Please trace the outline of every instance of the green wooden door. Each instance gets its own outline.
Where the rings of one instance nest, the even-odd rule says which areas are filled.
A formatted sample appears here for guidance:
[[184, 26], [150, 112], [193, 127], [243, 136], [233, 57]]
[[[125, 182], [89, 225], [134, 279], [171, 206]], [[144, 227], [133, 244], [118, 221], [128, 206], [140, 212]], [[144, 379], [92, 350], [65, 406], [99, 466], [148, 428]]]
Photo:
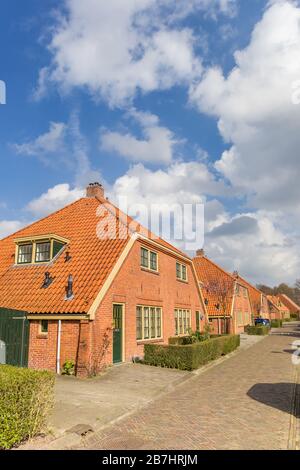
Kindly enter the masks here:
[[28, 366], [29, 333], [29, 322], [25, 316], [27, 315], [22, 312], [0, 308], [0, 340], [5, 343], [6, 356], [5, 363], [9, 365], [24, 367]]
[[113, 308], [113, 363], [119, 363], [123, 361], [122, 351], [123, 333], [123, 306], [121, 305], [114, 305]]

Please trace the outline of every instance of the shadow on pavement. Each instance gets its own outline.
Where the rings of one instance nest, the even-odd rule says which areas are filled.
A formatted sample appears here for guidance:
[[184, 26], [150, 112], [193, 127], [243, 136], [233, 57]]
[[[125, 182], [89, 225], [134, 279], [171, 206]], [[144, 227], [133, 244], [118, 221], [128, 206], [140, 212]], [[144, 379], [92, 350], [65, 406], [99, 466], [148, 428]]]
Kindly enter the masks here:
[[[294, 393], [295, 385], [292, 383], [278, 383], [272, 384], [263, 383], [254, 385], [248, 392], [247, 395], [251, 398], [259, 402], [287, 413], [290, 414], [294, 414], [295, 418], [300, 418], [300, 414], [299, 409], [295, 411], [292, 410], [292, 398]], [[300, 385], [297, 385], [297, 397], [300, 392]]]

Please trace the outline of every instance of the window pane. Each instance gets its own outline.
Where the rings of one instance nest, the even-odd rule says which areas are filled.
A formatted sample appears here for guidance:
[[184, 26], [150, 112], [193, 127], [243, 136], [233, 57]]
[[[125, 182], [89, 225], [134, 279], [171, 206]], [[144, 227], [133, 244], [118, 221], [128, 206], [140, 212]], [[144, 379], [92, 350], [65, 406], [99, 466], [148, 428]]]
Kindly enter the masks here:
[[179, 327], [178, 322], [178, 310], [175, 310], [175, 336], [178, 336], [179, 332], [178, 325]]
[[162, 312], [160, 308], [157, 308], [156, 311], [156, 324], [157, 334], [157, 338], [161, 338], [162, 334], [161, 327], [161, 312]]
[[156, 271], [157, 269], [157, 254], [153, 252], [150, 252], [150, 267], [151, 269]]
[[155, 323], [156, 317], [155, 312], [155, 308], [151, 308], [150, 311], [150, 316], [151, 334], [151, 338], [155, 338], [156, 336], [156, 330]]
[[142, 340], [142, 309], [141, 307], [137, 307], [136, 314], [136, 336], [137, 340]]
[[182, 314], [183, 314], [182, 310], [179, 310], [179, 334], [183, 334], [183, 321]]
[[149, 339], [149, 309], [150, 308], [146, 307], [144, 309], [144, 339]]
[[182, 265], [182, 280], [187, 280], [187, 270], [186, 266]]
[[184, 309], [183, 314], [183, 333], [186, 334], [187, 330], [187, 320], [186, 315], [187, 317], [187, 313]]
[[42, 262], [49, 261], [50, 259], [50, 249], [51, 245], [50, 242], [45, 242], [47, 243], [37, 243], [36, 246], [36, 262]]
[[190, 311], [187, 311], [187, 333], [189, 333], [191, 328], [191, 324]]
[[33, 245], [31, 244], [27, 244], [29, 245], [20, 245], [18, 251], [18, 263], [20, 264], [31, 263], [32, 261], [32, 253]]
[[41, 333], [48, 333], [48, 321], [46, 320], [42, 320], [41, 323]]
[[196, 330], [199, 331], [200, 331], [200, 312], [198, 311], [196, 311]]
[[176, 263], [176, 275], [178, 279], [181, 279], [181, 265], [178, 263]]
[[147, 268], [149, 267], [148, 261], [148, 257], [149, 251], [143, 248], [141, 248], [141, 266]]

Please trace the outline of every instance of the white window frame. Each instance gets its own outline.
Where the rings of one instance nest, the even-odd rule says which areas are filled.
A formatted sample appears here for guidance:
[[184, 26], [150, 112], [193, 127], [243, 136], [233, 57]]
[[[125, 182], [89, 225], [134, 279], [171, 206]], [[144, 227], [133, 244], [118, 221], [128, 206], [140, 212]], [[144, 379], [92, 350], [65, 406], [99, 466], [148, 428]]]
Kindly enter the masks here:
[[[147, 270], [157, 273], [159, 272], [159, 256], [158, 252], [155, 251], [148, 248], [144, 246], [141, 246], [140, 253], [140, 262], [141, 268]], [[147, 252], [147, 266], [144, 266], [142, 263], [142, 250], [148, 251]], [[151, 254], [155, 254], [156, 256], [156, 269], [151, 268]]]
[[[186, 264], [183, 264], [177, 261], [176, 262], [176, 279], [183, 282], [188, 282], [188, 269]], [[183, 275], [183, 268], [185, 268], [186, 276], [186, 277], [184, 280]], [[179, 276], [177, 272], [177, 267], [178, 265], [180, 269], [178, 270], [180, 271]]]
[[[163, 339], [163, 311], [162, 307], [151, 305], [152, 306], [144, 305], [136, 305], [136, 316], [137, 314], [137, 309], [140, 308], [142, 313], [142, 323], [141, 327], [142, 331], [142, 337], [138, 339], [136, 330], [136, 342], [157, 341]], [[148, 312], [148, 325], [149, 337], [145, 337], [145, 323], [146, 312]], [[152, 337], [152, 314], [154, 308], [155, 337]], [[160, 335], [158, 335], [159, 328], [158, 321], [158, 312], [160, 312]]]
[[[174, 312], [175, 335], [176, 336], [185, 336], [189, 334], [189, 330], [191, 329], [192, 325], [192, 318], [191, 311], [190, 309], [186, 309], [176, 308]], [[176, 327], [176, 320], [177, 322], [177, 330]]]

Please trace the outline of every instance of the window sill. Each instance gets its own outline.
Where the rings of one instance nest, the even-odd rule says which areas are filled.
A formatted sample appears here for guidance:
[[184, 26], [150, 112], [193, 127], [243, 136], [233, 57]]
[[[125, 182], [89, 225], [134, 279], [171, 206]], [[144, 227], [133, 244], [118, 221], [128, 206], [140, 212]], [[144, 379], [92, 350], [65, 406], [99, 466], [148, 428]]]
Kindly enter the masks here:
[[141, 340], [137, 340], [137, 344], [140, 345], [155, 343], [160, 343], [164, 342], [164, 339], [163, 338], [159, 338], [157, 339], [149, 339]]
[[46, 333], [44, 334], [40, 333], [37, 335], [37, 339], [48, 339], [48, 334]]
[[177, 281], [184, 284], [189, 284], [189, 281], [188, 280], [184, 280], [176, 278]]
[[157, 271], [155, 271], [147, 268], [141, 267], [141, 271], [142, 271], [152, 274], [159, 276], [161, 274]]

